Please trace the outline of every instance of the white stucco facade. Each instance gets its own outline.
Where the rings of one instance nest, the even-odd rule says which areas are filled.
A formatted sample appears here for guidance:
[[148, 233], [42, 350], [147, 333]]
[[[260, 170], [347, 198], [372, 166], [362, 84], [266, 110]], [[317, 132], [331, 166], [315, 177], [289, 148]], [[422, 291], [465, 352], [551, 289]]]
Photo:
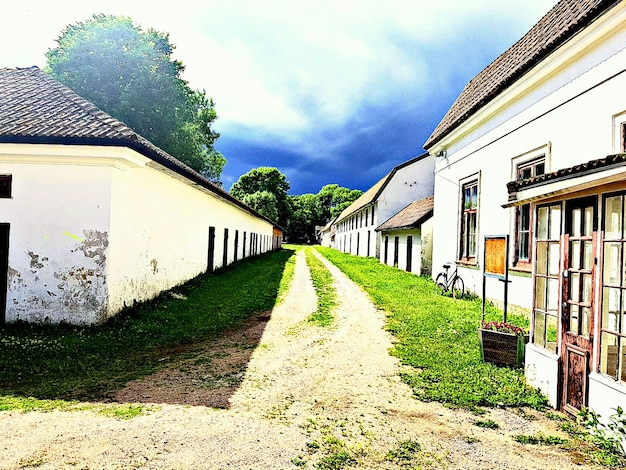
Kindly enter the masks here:
[[382, 254], [382, 239], [380, 233], [375, 228], [413, 201], [433, 195], [435, 157], [424, 154], [395, 167], [389, 174], [368, 190], [339, 216], [336, 222], [335, 248], [341, 251], [359, 256], [366, 256], [380, 258]]
[[[626, 4], [620, 3], [576, 34], [444, 136], [430, 146], [429, 151], [436, 156], [433, 264], [435, 273], [445, 262], [456, 261], [467, 288], [481, 295], [485, 236], [508, 235], [510, 240], [509, 259], [509, 305], [531, 313], [531, 343], [526, 350], [525, 372], [529, 382], [545, 392], [552, 405], [573, 413], [582, 406], [590, 406], [607, 416], [607, 409], [626, 402], [626, 376], [618, 377], [607, 374], [607, 350], [601, 347], [602, 328], [609, 328], [603, 317], [603, 303], [607, 304], [608, 287], [603, 268], [604, 214], [607, 196], [626, 192], [626, 171], [605, 156], [624, 153], [623, 121], [626, 114]], [[582, 307], [590, 313], [590, 331], [583, 331], [576, 317], [570, 314], [580, 303], [569, 279], [575, 256], [571, 242], [576, 204], [584, 204], [593, 216], [589, 221], [589, 259], [596, 262], [583, 275], [591, 279], [579, 292], [588, 299]], [[538, 208], [550, 206], [557, 210], [551, 230], [555, 256], [547, 275], [537, 275], [538, 240], [541, 236]], [[544, 294], [542, 276], [551, 277], [548, 306], [554, 327], [547, 336], [539, 339], [538, 328], [549, 329], [534, 320]], [[529, 262], [521, 262], [520, 210], [529, 206], [532, 223], [527, 228]], [[501, 282], [488, 278], [485, 296], [501, 304], [504, 290]], [[464, 222], [472, 216], [472, 209], [476, 215], [474, 252]], [[537, 172], [522, 177], [521, 169], [538, 163], [543, 166]], [[507, 187], [507, 182], [525, 181], [517, 192]], [[475, 202], [467, 203], [466, 194], [470, 194], [477, 187]]]
[[[100, 323], [126, 306], [155, 297], [160, 292], [180, 284], [210, 269], [217, 269], [244, 257], [274, 249], [273, 226], [270, 222], [162, 167], [142, 154], [125, 147], [39, 144], [0, 144], [0, 173], [12, 175], [12, 198], [0, 199], [0, 223], [9, 224], [10, 231], [6, 312], [5, 321], [24, 320], [34, 322], [85, 324]], [[212, 226], [215, 235], [213, 265], [208, 266], [209, 232]], [[229, 240], [224, 244], [226, 228]]]

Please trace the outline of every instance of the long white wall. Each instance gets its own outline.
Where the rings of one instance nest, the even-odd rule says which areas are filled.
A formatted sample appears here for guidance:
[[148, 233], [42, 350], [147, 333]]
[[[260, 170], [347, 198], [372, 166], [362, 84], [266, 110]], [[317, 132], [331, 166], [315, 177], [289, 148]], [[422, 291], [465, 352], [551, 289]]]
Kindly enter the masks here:
[[[108, 291], [106, 276], [110, 205], [110, 183], [115, 159], [106, 157], [97, 165], [90, 165], [82, 151], [66, 146], [32, 146], [0, 144], [0, 173], [12, 175], [12, 198], [0, 200], [0, 222], [10, 223], [9, 244], [9, 261], [6, 312], [6, 321], [90, 323], [99, 321], [106, 310]], [[95, 162], [101, 157], [93, 150], [91, 156]], [[66, 165], [71, 160], [75, 165]]]
[[[251, 241], [256, 241], [252, 253], [257, 254], [271, 250], [273, 226], [238, 207], [184, 181], [151, 167], [140, 167], [114, 173], [111, 215], [111, 238], [109, 274], [110, 311], [114, 313], [126, 304], [148, 299], [209, 269], [208, 263], [209, 235], [210, 226], [215, 229], [213, 269], [218, 269], [235, 261], [251, 255]], [[224, 249], [225, 229], [228, 229], [227, 256], [224, 265]], [[235, 242], [237, 238], [238, 244], [235, 255]]]
[[[182, 177], [166, 173], [147, 158], [127, 148], [59, 145], [0, 144], [0, 174], [12, 174], [12, 198], [0, 198], [0, 223], [10, 223], [8, 280], [5, 320], [81, 324], [100, 323], [126, 306], [154, 297], [160, 292], [185, 282], [208, 269], [209, 227], [215, 228], [214, 270], [238, 260], [273, 249], [273, 225], [204, 189], [191, 185]], [[228, 229], [227, 256], [224, 260], [224, 229]]]

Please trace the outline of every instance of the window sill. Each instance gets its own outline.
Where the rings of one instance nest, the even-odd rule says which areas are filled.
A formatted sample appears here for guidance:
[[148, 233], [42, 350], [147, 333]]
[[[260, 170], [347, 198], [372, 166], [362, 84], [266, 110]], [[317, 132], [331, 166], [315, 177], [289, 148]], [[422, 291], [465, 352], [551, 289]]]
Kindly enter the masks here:
[[509, 267], [509, 272], [513, 275], [519, 276], [522, 277], [531, 277], [532, 275], [532, 269], [529, 265], [529, 267], [523, 267], [518, 264], [517, 266], [513, 266]]
[[463, 259], [459, 260], [456, 260], [455, 263], [459, 266], [467, 268], [478, 269], [479, 269], [479, 266], [476, 260], [477, 259]]

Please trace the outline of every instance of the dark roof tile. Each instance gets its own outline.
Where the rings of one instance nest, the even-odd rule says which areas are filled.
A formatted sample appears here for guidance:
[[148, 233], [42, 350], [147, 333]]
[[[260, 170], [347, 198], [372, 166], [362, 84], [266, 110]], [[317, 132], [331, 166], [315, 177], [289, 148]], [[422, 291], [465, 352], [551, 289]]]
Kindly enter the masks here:
[[424, 148], [428, 149], [439, 141], [527, 72], [543, 59], [614, 5], [618, 4], [620, 0], [561, 0], [523, 37], [495, 60], [468, 83], [425, 143]]
[[54, 143], [84, 145], [127, 146], [210, 191], [220, 198], [231, 202], [258, 217], [274, 223], [231, 195], [227, 192], [169, 154], [138, 134], [125, 124], [106, 113], [36, 67], [28, 68], [0, 68], [0, 143]]

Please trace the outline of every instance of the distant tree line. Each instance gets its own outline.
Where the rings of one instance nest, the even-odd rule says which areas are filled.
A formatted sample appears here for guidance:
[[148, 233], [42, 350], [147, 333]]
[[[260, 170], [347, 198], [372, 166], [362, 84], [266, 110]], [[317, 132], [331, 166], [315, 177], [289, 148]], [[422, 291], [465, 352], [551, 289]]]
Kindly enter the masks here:
[[241, 176], [237, 182], [232, 185], [230, 193], [249, 205], [260, 213], [273, 220], [286, 229], [290, 241], [308, 242], [315, 240], [315, 227], [326, 224], [337, 216], [363, 193], [359, 190], [353, 190], [334, 184], [324, 185], [317, 194], [287, 195], [290, 187], [285, 175], [276, 168], [272, 167], [258, 167]]

